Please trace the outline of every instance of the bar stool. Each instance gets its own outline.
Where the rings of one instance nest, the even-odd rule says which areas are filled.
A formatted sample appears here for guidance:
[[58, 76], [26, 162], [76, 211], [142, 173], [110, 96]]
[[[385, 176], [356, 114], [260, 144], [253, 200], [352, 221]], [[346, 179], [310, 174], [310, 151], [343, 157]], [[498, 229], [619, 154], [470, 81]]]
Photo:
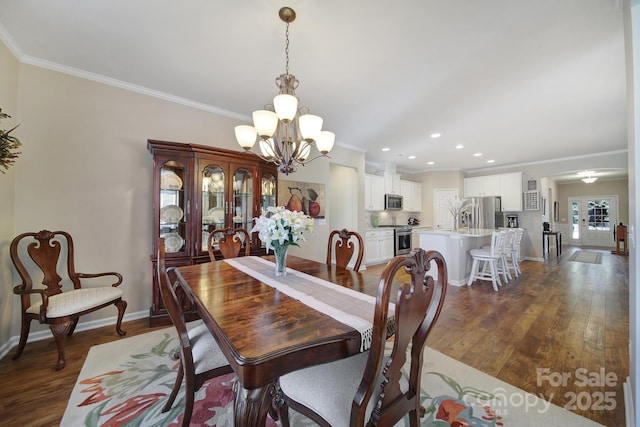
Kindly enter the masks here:
[[503, 245], [507, 234], [503, 231], [493, 231], [491, 239], [491, 246], [487, 249], [480, 248], [471, 250], [470, 254], [473, 260], [470, 276], [467, 285], [471, 286], [474, 280], [491, 280], [494, 291], [498, 291], [498, 287], [502, 285], [498, 271], [498, 263], [501, 259]]
[[521, 241], [524, 234], [524, 229], [520, 228], [515, 228], [515, 236], [513, 244], [510, 255], [509, 264], [510, 268], [513, 269], [515, 276], [518, 277], [521, 273], [521, 269], [520, 271], [518, 256], [520, 251], [521, 245]]

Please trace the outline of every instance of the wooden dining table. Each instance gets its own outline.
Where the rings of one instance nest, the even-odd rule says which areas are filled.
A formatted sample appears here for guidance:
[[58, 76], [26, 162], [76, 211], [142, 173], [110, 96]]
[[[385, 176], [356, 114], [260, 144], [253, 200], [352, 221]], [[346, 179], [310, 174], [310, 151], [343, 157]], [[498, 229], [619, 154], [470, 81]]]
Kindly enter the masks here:
[[[278, 383], [279, 377], [293, 371], [351, 356], [367, 349], [362, 327], [367, 322], [360, 319], [350, 319], [352, 312], [359, 311], [372, 322], [379, 278], [290, 255], [287, 260], [288, 273], [287, 277], [274, 277], [273, 256], [260, 257], [244, 257], [176, 268], [177, 279], [225, 355], [234, 371], [238, 382], [235, 387], [234, 425], [250, 427], [265, 425], [267, 414], [276, 418], [275, 407], [283, 402]], [[296, 289], [307, 281], [307, 289]], [[316, 289], [323, 293], [315, 296]], [[262, 264], [265, 268], [257, 274]]]

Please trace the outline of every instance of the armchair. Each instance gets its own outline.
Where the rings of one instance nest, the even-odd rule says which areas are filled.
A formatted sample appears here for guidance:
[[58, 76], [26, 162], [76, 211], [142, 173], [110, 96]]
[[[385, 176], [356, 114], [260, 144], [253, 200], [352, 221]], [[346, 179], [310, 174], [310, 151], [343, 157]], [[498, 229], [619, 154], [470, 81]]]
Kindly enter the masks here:
[[[119, 287], [123, 279], [119, 273], [109, 272], [92, 274], [75, 272], [74, 263], [74, 249], [72, 237], [64, 231], [55, 231], [43, 230], [35, 233], [29, 232], [21, 234], [14, 238], [10, 246], [11, 259], [23, 283], [14, 287], [13, 293], [20, 296], [21, 302], [22, 319], [20, 339], [13, 360], [19, 358], [25, 348], [32, 320], [37, 320], [42, 324], [48, 324], [55, 340], [58, 352], [58, 359], [55, 370], [63, 369], [66, 363], [64, 352], [65, 336], [70, 336], [74, 332], [80, 316], [113, 304], [118, 308], [116, 330], [119, 335], [126, 335], [120, 327], [127, 304], [122, 298], [123, 292]], [[90, 287], [82, 287], [84, 279], [100, 278], [112, 275], [114, 281], [110, 286], [106, 285]], [[63, 268], [66, 262], [66, 272], [64, 278], [58, 274], [58, 267]], [[44, 287], [33, 284], [35, 276], [42, 277], [41, 282]]]

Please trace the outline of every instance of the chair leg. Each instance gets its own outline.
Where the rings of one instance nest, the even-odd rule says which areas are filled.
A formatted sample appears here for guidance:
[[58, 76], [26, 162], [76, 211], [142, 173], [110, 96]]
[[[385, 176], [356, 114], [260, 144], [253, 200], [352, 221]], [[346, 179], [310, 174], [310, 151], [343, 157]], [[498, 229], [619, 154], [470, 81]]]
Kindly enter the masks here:
[[23, 318], [22, 322], [20, 338], [18, 346], [12, 360], [18, 359], [21, 355], [25, 347], [29, 333], [30, 329], [31, 318]]
[[64, 346], [65, 338], [73, 326], [74, 321], [70, 320], [63, 323], [55, 323], [50, 325], [50, 329], [52, 333], [57, 346], [58, 354], [58, 360], [54, 370], [60, 370], [65, 367], [66, 363], [64, 352]]
[[195, 379], [193, 373], [185, 375], [185, 405], [182, 424], [182, 427], [188, 427], [192, 416], [196, 387], [195, 389]]
[[71, 336], [73, 333], [74, 332], [79, 320], [79, 317], [78, 317], [73, 320], [73, 323], [67, 334], [67, 336]]
[[490, 263], [490, 268], [491, 274], [492, 284], [494, 291], [498, 291], [498, 286], [502, 286], [497, 269], [497, 261], [493, 260]]
[[173, 389], [165, 405], [162, 409], [162, 413], [169, 411], [173, 404], [181, 386], [184, 377], [184, 373], [182, 363], [180, 363]]
[[474, 280], [478, 270], [478, 260], [474, 258], [472, 264], [471, 272], [468, 281], [467, 286], [471, 286]]
[[127, 302], [123, 300], [118, 300], [115, 304], [118, 310], [118, 316], [116, 326], [116, 330], [119, 335], [122, 336], [126, 334], [126, 331], [122, 330], [121, 326], [124, 314], [125, 311], [127, 306]]

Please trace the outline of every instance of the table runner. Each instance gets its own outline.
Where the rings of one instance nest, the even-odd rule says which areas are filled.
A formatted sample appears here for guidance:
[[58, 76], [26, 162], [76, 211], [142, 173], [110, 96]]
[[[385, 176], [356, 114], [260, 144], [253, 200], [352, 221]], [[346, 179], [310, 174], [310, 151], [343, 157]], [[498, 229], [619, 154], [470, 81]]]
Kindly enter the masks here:
[[[250, 256], [230, 259], [225, 259], [224, 262], [285, 294], [326, 315], [357, 330], [361, 336], [361, 351], [365, 351], [370, 348], [372, 336], [372, 324], [376, 298], [362, 293], [324, 280], [287, 267], [287, 276], [274, 277], [274, 263], [259, 257]], [[390, 304], [390, 314], [395, 312], [395, 304]]]

